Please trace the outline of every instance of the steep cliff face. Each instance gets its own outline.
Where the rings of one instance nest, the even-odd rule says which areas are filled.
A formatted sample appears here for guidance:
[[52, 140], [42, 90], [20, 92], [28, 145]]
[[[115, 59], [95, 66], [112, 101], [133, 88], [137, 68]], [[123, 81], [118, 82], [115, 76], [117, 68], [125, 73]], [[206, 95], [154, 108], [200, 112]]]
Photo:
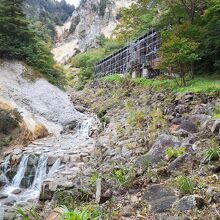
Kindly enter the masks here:
[[120, 9], [123, 7], [128, 7], [132, 2], [132, 0], [82, 0], [80, 5], [73, 13], [71, 18], [65, 23], [63, 27], [57, 27], [58, 36], [57, 37], [57, 44], [53, 51], [55, 58], [58, 62], [64, 62], [72, 56], [78, 51], [85, 51], [89, 47], [96, 47], [97, 45], [96, 40], [97, 36], [104, 35], [108, 38], [111, 34], [117, 23], [120, 17]]

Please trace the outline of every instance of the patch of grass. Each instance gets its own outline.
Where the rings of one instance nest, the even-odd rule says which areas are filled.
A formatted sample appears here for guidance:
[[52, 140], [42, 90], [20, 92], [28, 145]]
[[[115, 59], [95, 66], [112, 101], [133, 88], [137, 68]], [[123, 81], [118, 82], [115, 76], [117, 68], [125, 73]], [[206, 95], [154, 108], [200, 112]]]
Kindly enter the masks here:
[[185, 194], [192, 194], [194, 192], [195, 186], [194, 182], [192, 180], [185, 176], [180, 176], [176, 178], [176, 185], [181, 192]]
[[[187, 82], [187, 86], [180, 87], [176, 84], [175, 80], [169, 79], [161, 79], [163, 80], [157, 79], [149, 79], [143, 78], [129, 79], [132, 81], [137, 85], [147, 88], [148, 87], [153, 87], [157, 90], [166, 89], [170, 91], [184, 93], [188, 92], [201, 93], [205, 93], [220, 92], [220, 79], [219, 79], [215, 77], [208, 77], [210, 78], [204, 77], [198, 77], [196, 78], [191, 80]], [[118, 75], [109, 75], [111, 76], [104, 77], [105, 81], [110, 81], [119, 82], [123, 81], [123, 78]]]
[[208, 149], [203, 151], [202, 153], [203, 157], [203, 160], [201, 160], [205, 163], [210, 163], [211, 161], [218, 160], [220, 156], [220, 147], [216, 145], [217, 146], [214, 146]]
[[103, 81], [106, 82], [112, 82], [121, 83], [123, 79], [123, 77], [117, 74], [112, 74], [114, 75], [109, 75], [102, 78]]
[[140, 125], [141, 123], [142, 122], [143, 122], [145, 118], [145, 113], [143, 111], [133, 110], [135, 109], [130, 109], [130, 111], [128, 113], [128, 124], [132, 126], [136, 126], [136, 127]]
[[170, 148], [167, 148], [166, 152], [166, 156], [168, 160], [173, 160], [183, 155], [186, 151], [186, 149], [184, 148], [179, 148], [177, 149], [169, 147]]
[[64, 220], [95, 220], [102, 219], [103, 216], [104, 218], [104, 214], [100, 208], [91, 204], [89, 204], [78, 208], [79, 209], [75, 209], [71, 211], [69, 211], [65, 206], [64, 208], [65, 212], [64, 213]]

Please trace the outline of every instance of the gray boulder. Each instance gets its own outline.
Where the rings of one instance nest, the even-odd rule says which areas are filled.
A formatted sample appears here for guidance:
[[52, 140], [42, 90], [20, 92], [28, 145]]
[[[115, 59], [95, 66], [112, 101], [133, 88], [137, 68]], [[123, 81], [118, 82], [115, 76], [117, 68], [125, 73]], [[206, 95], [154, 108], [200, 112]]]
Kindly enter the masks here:
[[177, 137], [171, 135], [163, 134], [159, 136], [154, 144], [150, 150], [146, 155], [151, 161], [151, 163], [157, 163], [161, 161], [165, 156], [166, 149], [170, 147], [172, 148], [176, 148], [180, 147], [181, 144]]
[[205, 204], [204, 199], [202, 197], [195, 195], [191, 195], [189, 196], [185, 196], [180, 199], [174, 203], [176, 204], [173, 205], [173, 209], [174, 208], [179, 211], [184, 211], [191, 210], [195, 208], [202, 208]]
[[155, 213], [160, 213], [165, 212], [171, 208], [175, 201], [176, 201], [177, 197], [174, 190], [171, 189], [163, 186], [159, 184], [156, 184], [149, 187], [148, 188], [144, 194], [143, 199], [146, 200], [149, 204], [150, 210]]

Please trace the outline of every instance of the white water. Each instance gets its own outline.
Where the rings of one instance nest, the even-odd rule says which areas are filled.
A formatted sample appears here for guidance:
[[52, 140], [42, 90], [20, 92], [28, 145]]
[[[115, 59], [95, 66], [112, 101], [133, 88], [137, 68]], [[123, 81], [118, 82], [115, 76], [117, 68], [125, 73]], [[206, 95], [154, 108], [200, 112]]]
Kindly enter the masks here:
[[12, 186], [15, 187], [19, 187], [23, 178], [24, 178], [25, 172], [27, 167], [28, 159], [29, 156], [28, 155], [24, 155], [21, 160], [18, 167], [17, 173], [13, 179], [12, 182]]
[[61, 166], [61, 162], [60, 158], [58, 158], [49, 171], [47, 175], [47, 178], [52, 177], [54, 173], [58, 170], [59, 170], [60, 164]]
[[6, 174], [9, 170], [10, 156], [9, 154], [5, 159], [5, 160], [2, 165], [3, 177], [6, 184], [10, 183], [9, 182], [8, 178], [7, 178]]
[[47, 166], [47, 162], [48, 158], [46, 156], [42, 155], [39, 159], [38, 164], [36, 171], [35, 176], [33, 183], [31, 187], [34, 190], [39, 190], [40, 192], [41, 188], [41, 184], [44, 179], [46, 176]]

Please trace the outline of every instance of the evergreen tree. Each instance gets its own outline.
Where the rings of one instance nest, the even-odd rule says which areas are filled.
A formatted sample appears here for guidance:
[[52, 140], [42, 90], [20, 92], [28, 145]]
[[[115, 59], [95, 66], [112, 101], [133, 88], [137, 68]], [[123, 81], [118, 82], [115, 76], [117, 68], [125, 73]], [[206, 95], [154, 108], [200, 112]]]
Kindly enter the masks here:
[[26, 19], [25, 15], [22, 10], [23, 0], [0, 0], [0, 56], [3, 57], [11, 57], [22, 58], [26, 55], [23, 52], [24, 48], [29, 45], [31, 40], [33, 37], [33, 32], [29, 30], [29, 26], [28, 28], [29, 23]]
[[49, 47], [34, 31], [30, 29], [28, 20], [23, 12], [23, 0], [0, 0], [0, 57], [9, 58], [15, 58], [25, 60], [27, 64], [31, 65], [35, 69], [39, 71], [51, 82], [57, 84], [63, 84], [63, 77], [61, 77], [61, 70], [58, 68], [54, 69], [55, 63]]

